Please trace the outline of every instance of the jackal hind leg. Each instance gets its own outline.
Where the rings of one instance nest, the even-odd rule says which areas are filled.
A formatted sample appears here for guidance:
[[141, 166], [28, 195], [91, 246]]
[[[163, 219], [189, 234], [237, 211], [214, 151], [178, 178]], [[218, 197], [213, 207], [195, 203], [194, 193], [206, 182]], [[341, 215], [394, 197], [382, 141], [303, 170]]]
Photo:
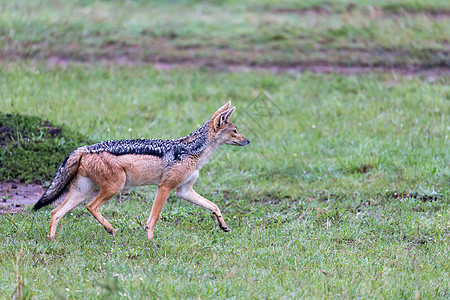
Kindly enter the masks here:
[[103, 216], [99, 211], [100, 207], [106, 202], [119, 192], [124, 186], [126, 178], [124, 173], [119, 175], [120, 178], [114, 178], [114, 183], [109, 184], [101, 186], [98, 194], [91, 203], [87, 204], [87, 209], [97, 220], [105, 229], [111, 235], [115, 236], [116, 231], [110, 224]]
[[63, 202], [56, 208], [52, 211], [51, 216], [49, 232], [49, 239], [53, 240], [55, 236], [57, 226], [60, 219], [68, 212], [85, 200], [91, 195], [94, 190], [94, 182], [90, 178], [79, 175], [73, 181], [70, 189], [68, 194]]
[[218, 222], [219, 227], [224, 231], [227, 232], [231, 230], [226, 224], [223, 218], [220, 210], [216, 204], [207, 199], [203, 197], [193, 190], [192, 186], [181, 186], [177, 188], [176, 195], [177, 196], [192, 203], [207, 209], [211, 211], [216, 217]]
[[149, 218], [147, 221], [146, 230], [147, 228], [147, 235], [149, 240], [153, 239], [154, 228], [159, 218], [161, 212], [166, 201], [172, 190], [173, 189], [167, 186], [158, 186], [157, 192], [155, 198]]

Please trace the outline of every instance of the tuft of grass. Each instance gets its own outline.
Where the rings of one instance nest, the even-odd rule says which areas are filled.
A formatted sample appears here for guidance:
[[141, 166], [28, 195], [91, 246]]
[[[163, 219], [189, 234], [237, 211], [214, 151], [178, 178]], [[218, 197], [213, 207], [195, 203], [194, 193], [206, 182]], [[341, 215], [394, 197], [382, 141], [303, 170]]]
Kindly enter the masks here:
[[17, 179], [23, 182], [44, 182], [52, 179], [55, 173], [57, 168], [68, 154], [76, 148], [82, 145], [91, 143], [88, 138], [64, 126], [56, 126], [49, 122], [35, 116], [24, 115], [17, 113], [0, 113], [0, 180], [8, 180]]

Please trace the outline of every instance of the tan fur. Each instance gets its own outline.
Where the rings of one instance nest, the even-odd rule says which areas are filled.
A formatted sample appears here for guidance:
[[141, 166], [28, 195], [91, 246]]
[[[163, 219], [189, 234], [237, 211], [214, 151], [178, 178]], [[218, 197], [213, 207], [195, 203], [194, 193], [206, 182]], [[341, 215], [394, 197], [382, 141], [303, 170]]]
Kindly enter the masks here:
[[[224, 144], [238, 145], [242, 146], [250, 143], [247, 139], [238, 133], [236, 128], [229, 119], [235, 108], [229, 109], [231, 102], [227, 103], [216, 111], [212, 117], [209, 126], [207, 145], [200, 156], [188, 156], [168, 167], [167, 162], [157, 156], [147, 155], [130, 154], [117, 156], [107, 152], [95, 153], [89, 153], [81, 148], [67, 161], [76, 172], [66, 199], [53, 211], [50, 223], [49, 238], [54, 238], [58, 221], [68, 212], [90, 196], [96, 185], [100, 187], [100, 191], [93, 201], [87, 205], [87, 209], [111, 235], [115, 235], [116, 231], [102, 215], [99, 210], [102, 205], [125, 187], [148, 185], [157, 185], [158, 188], [151, 212], [146, 225], [148, 239], [152, 239], [155, 226], [165, 202], [172, 190], [176, 189], [176, 196], [207, 209], [214, 213], [222, 230], [226, 231], [230, 230], [226, 224], [217, 205], [197, 194], [192, 188], [199, 175], [199, 171], [218, 147]], [[182, 142], [188, 142], [196, 137], [192, 136]]]

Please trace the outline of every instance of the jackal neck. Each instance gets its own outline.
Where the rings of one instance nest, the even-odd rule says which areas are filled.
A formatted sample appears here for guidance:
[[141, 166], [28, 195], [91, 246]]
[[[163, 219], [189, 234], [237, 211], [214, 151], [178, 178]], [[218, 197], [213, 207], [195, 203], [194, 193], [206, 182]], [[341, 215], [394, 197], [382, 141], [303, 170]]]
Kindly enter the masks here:
[[174, 144], [180, 146], [185, 153], [191, 155], [201, 155], [204, 149], [206, 148], [209, 141], [208, 135], [209, 133], [209, 126], [208, 122], [206, 122], [196, 130], [187, 136], [172, 140]]
[[214, 152], [221, 146], [219, 143], [214, 140], [213, 135], [211, 129], [211, 121], [213, 120], [209, 120], [200, 127], [195, 131], [188, 135], [188, 136], [177, 139], [177, 141], [186, 145], [186, 150], [188, 150], [188, 154], [191, 155], [196, 156], [197, 160], [197, 169], [202, 168], [206, 163]]

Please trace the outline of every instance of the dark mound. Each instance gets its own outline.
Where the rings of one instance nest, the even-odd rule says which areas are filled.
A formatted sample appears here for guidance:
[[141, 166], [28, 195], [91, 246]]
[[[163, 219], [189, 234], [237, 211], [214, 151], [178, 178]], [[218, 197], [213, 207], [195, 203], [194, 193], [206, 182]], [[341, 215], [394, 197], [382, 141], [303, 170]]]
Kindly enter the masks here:
[[0, 113], [0, 180], [8, 180], [17, 179], [25, 183], [34, 182], [40, 183], [52, 179], [58, 167], [64, 160], [67, 155], [76, 148], [82, 145], [91, 144], [93, 143], [84, 136], [63, 126], [57, 126], [38, 117], [24, 115], [16, 113], [10, 114]]

